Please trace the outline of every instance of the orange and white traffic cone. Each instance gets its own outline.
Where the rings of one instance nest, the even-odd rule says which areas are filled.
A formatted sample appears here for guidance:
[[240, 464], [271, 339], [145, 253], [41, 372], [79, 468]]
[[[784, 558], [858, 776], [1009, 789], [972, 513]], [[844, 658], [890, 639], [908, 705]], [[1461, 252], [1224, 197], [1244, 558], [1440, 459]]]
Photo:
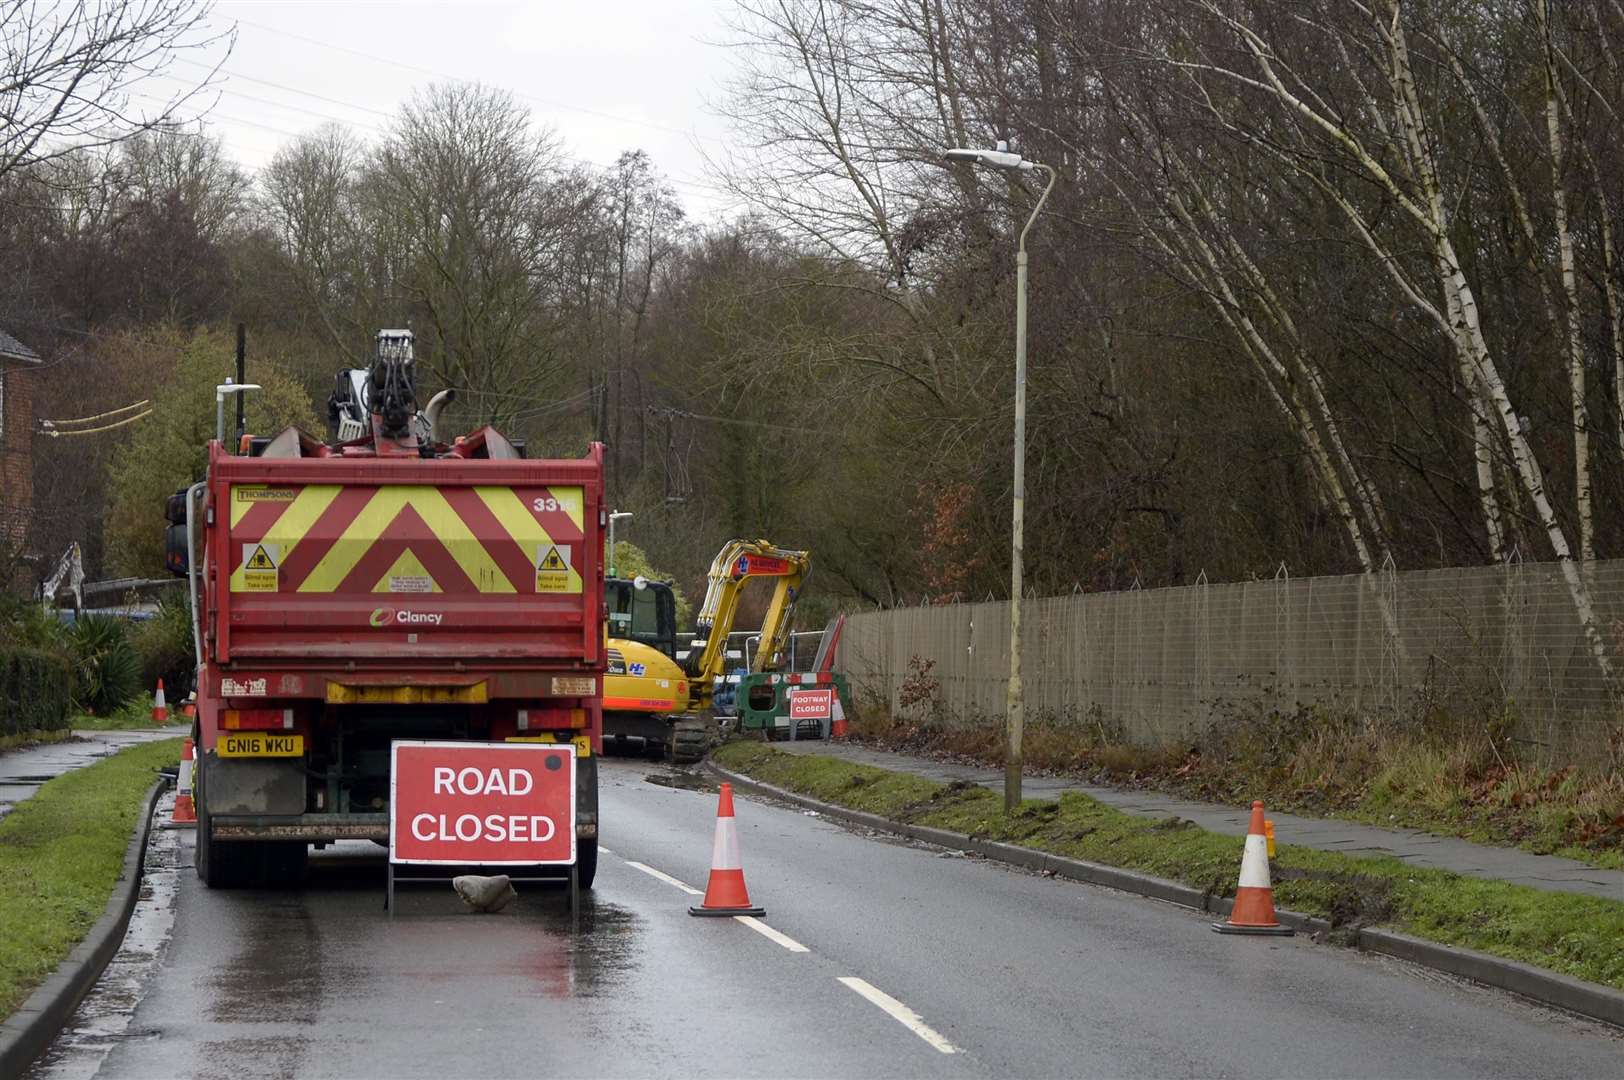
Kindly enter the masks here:
[[1274, 910], [1268, 860], [1264, 805], [1261, 801], [1253, 801], [1237, 892], [1229, 919], [1223, 923], [1213, 923], [1213, 929], [1220, 933], [1236, 934], [1290, 936], [1294, 930], [1279, 923]]
[[764, 909], [751, 905], [743, 876], [731, 785], [724, 782], [721, 786], [713, 849], [713, 861], [706, 892], [701, 905], [688, 908], [691, 915], [724, 917], [745, 915], [764, 916]]
[[177, 793], [169, 825], [174, 826], [196, 825], [197, 821], [192, 790], [192, 780], [194, 757], [194, 741], [189, 737], [184, 740], [182, 756], [179, 766], [177, 784]]
[[844, 738], [848, 733], [848, 723], [837, 689], [832, 698], [832, 714], [830, 738]]
[[165, 698], [163, 682], [160, 677], [157, 682], [152, 711], [152, 721], [156, 724], [164, 724], [168, 722], [168, 711]]

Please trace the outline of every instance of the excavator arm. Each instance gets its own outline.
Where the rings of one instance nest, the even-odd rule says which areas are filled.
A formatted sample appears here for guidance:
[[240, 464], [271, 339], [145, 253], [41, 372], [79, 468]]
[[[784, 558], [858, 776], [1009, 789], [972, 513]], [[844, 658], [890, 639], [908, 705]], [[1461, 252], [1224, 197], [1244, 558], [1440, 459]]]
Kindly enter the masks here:
[[688, 671], [693, 694], [708, 699], [714, 679], [723, 673], [727, 640], [735, 619], [743, 586], [751, 578], [773, 578], [776, 586], [760, 633], [760, 645], [751, 664], [753, 672], [772, 668], [787, 645], [795, 604], [810, 568], [810, 552], [779, 548], [764, 540], [733, 540], [724, 545], [709, 568], [706, 597], [696, 619], [697, 636], [689, 654]]

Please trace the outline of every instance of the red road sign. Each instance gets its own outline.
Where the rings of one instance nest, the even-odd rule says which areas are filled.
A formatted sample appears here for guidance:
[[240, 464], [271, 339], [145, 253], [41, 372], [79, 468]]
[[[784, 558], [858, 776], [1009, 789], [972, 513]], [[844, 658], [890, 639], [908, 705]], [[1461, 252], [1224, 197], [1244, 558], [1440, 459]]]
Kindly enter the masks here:
[[573, 864], [577, 858], [574, 813], [576, 764], [573, 744], [491, 744], [460, 742], [397, 741], [392, 744], [390, 823], [390, 859], [397, 863], [463, 865], [508, 865]]
[[789, 561], [779, 557], [756, 554], [741, 554], [736, 561], [734, 569], [734, 576], [739, 579], [749, 575], [764, 576], [787, 576], [791, 571], [792, 567]]
[[794, 690], [788, 692], [791, 721], [818, 719], [830, 719], [832, 715], [834, 692], [833, 688], [826, 689]]

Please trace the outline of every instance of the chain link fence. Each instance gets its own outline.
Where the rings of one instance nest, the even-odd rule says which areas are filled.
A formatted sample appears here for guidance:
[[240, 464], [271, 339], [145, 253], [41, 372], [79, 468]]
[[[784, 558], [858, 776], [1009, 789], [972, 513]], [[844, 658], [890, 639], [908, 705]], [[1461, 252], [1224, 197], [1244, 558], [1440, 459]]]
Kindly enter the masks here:
[[[1075, 722], [1104, 720], [1138, 742], [1161, 744], [1186, 738], [1236, 710], [1289, 711], [1324, 705], [1398, 719], [1429, 707], [1509, 717], [1516, 735], [1552, 760], [1573, 760], [1620, 738], [1619, 690], [1624, 686], [1624, 560], [1592, 563], [1586, 575], [1612, 678], [1590, 649], [1558, 564], [1513, 561], [1501, 566], [1292, 579], [1283, 568], [1273, 580], [1179, 587], [1027, 600], [1023, 606], [1023, 672], [1028, 714]], [[925, 707], [946, 724], [982, 723], [1004, 715], [1009, 665], [1009, 614], [1007, 601], [862, 612], [849, 618], [837, 660], [863, 697], [902, 715]]]

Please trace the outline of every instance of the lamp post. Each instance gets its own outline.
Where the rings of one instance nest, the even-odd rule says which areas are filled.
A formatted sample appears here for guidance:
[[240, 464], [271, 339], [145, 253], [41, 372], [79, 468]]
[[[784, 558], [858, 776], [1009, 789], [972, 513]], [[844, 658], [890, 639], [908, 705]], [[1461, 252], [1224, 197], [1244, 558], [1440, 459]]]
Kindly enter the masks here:
[[1018, 807], [1022, 797], [1024, 698], [1022, 679], [1021, 613], [1023, 589], [1023, 543], [1025, 476], [1027, 273], [1026, 237], [1054, 184], [1057, 175], [1051, 167], [1023, 159], [1021, 155], [1009, 151], [1006, 142], [1000, 141], [994, 150], [955, 148], [946, 150], [944, 156], [951, 161], [966, 162], [1012, 172], [1044, 171], [1048, 177], [1046, 186], [1019, 235], [1016, 258], [1017, 280], [1015, 347], [1015, 400], [1012, 523], [1011, 661], [1007, 694], [1005, 802], [1006, 811]]
[[224, 444], [224, 404], [227, 397], [236, 395], [241, 403], [241, 396], [247, 392], [262, 389], [258, 384], [244, 383], [234, 383], [229, 377], [224, 384], [217, 385], [216, 390], [217, 416], [217, 440]]
[[623, 519], [629, 519], [634, 516], [632, 512], [615, 512], [609, 513], [608, 522], [608, 577], [616, 577], [615, 562], [615, 542], [614, 538], [616, 522]]

